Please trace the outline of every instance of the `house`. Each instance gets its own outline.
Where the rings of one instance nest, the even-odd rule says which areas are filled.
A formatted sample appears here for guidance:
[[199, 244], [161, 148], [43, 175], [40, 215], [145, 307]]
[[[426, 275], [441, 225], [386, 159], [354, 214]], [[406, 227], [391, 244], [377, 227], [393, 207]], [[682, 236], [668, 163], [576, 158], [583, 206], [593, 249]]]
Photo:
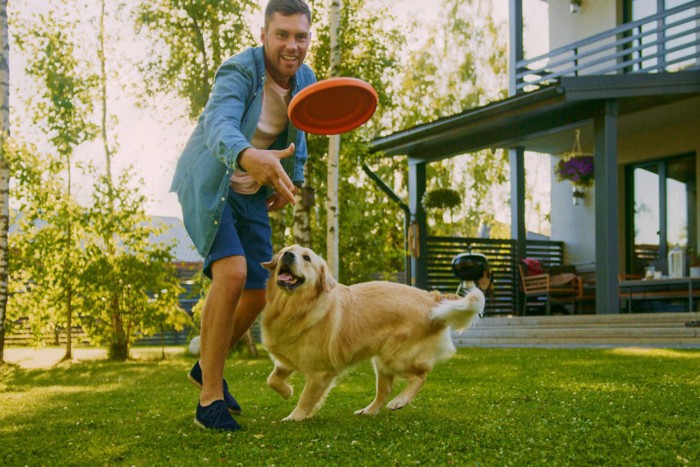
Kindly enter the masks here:
[[563, 154], [570, 151], [579, 133], [582, 151], [593, 154], [595, 165], [594, 186], [586, 191], [578, 206], [570, 182], [552, 182], [551, 238], [565, 245], [563, 262], [591, 264], [595, 280], [595, 309], [597, 313], [620, 313], [620, 276], [640, 272], [650, 265], [668, 275], [667, 253], [676, 246], [687, 252], [698, 251], [698, 182], [700, 141], [700, 0], [548, 0], [549, 53], [525, 58], [523, 43], [523, 0], [509, 0], [509, 98], [379, 138], [372, 142], [372, 151], [382, 151], [389, 156], [408, 156], [410, 224], [415, 232], [416, 250], [427, 254], [412, 255], [410, 267], [413, 284], [424, 289], [428, 284], [428, 265], [431, 256], [425, 214], [420, 203], [426, 187], [426, 164], [487, 148], [509, 150], [511, 171], [512, 217], [511, 235], [514, 242], [516, 260], [527, 256], [524, 211], [524, 153], [530, 151], [550, 154], [553, 169]]
[[176, 270], [181, 282], [181, 286], [185, 289], [179, 298], [180, 305], [188, 314], [192, 315], [192, 309], [199, 299], [199, 295], [192, 293], [193, 283], [193, 279], [198, 272], [202, 270], [203, 265], [203, 261], [201, 257], [197, 252], [190, 238], [185, 229], [183, 221], [177, 217], [161, 216], [152, 216], [152, 224], [164, 226], [165, 230], [162, 234], [152, 239], [155, 243], [169, 242], [174, 244], [173, 252]]

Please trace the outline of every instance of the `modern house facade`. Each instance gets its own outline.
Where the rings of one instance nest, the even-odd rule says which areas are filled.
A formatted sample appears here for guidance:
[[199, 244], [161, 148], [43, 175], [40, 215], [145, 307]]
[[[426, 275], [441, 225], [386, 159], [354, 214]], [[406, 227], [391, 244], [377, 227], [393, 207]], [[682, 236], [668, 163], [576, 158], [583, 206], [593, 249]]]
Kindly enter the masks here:
[[700, 140], [700, 0], [548, 0], [549, 52], [535, 57], [523, 56], [523, 0], [509, 0], [509, 98], [376, 139], [371, 147], [388, 155], [408, 156], [410, 223], [420, 235], [415, 235], [422, 255], [411, 256], [411, 276], [414, 286], [427, 288], [429, 254], [426, 216], [420, 203], [426, 187], [426, 165], [439, 160], [487, 148], [509, 150], [511, 164], [511, 236], [516, 246], [514, 261], [527, 256], [525, 221], [525, 182], [524, 159], [526, 151], [551, 154], [552, 171], [565, 153], [570, 153], [578, 134], [583, 153], [592, 154], [595, 165], [594, 185], [575, 198], [570, 181], [551, 181], [551, 239], [563, 243], [563, 262], [587, 266], [595, 282], [595, 313], [618, 313], [624, 301], [619, 281], [629, 274], [639, 274], [652, 265], [665, 276], [669, 274], [668, 253], [680, 249], [685, 260], [683, 275], [689, 275], [688, 260], [698, 249], [698, 187]]

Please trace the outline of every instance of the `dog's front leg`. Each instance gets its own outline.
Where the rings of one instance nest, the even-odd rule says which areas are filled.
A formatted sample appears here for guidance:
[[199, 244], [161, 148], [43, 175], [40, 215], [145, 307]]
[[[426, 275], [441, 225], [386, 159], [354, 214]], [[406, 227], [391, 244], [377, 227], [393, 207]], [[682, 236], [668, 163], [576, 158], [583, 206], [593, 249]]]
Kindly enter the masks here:
[[267, 383], [269, 387], [281, 395], [284, 399], [288, 399], [293, 394], [293, 387], [287, 383], [286, 379], [292, 374], [294, 370], [286, 368], [281, 365], [277, 362], [275, 362], [275, 367], [267, 379]]
[[283, 419], [283, 421], [297, 421], [310, 418], [313, 414], [321, 405], [331, 387], [337, 375], [333, 373], [315, 373], [313, 374], [308, 374], [305, 386], [300, 397], [298, 404], [289, 416]]
[[356, 415], [377, 415], [391, 393], [393, 387], [394, 375], [388, 368], [384, 367], [379, 360], [375, 359], [374, 364], [376, 376], [376, 396], [372, 403], [366, 407], [355, 412]]

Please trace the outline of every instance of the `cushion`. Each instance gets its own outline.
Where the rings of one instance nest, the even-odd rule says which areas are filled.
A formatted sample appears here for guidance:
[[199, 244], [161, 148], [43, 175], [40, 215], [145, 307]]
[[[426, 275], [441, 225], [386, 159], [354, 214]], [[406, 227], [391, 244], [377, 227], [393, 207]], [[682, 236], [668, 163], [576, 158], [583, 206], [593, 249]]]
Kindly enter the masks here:
[[531, 276], [535, 275], [546, 274], [546, 272], [540, 261], [536, 259], [529, 258], [525, 258], [521, 260], [524, 267], [526, 277], [527, 276]]

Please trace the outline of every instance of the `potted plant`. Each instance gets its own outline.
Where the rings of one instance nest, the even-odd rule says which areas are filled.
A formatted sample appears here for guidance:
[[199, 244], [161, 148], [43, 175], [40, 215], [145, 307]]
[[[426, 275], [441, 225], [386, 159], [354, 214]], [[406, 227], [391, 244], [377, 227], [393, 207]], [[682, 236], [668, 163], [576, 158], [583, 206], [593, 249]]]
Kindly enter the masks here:
[[584, 190], [594, 185], [594, 158], [592, 154], [585, 153], [581, 150], [580, 141], [580, 130], [576, 130], [576, 139], [572, 151], [563, 154], [555, 168], [555, 174], [558, 181], [568, 181], [572, 184], [573, 194], [573, 205], [579, 205], [584, 196]]

